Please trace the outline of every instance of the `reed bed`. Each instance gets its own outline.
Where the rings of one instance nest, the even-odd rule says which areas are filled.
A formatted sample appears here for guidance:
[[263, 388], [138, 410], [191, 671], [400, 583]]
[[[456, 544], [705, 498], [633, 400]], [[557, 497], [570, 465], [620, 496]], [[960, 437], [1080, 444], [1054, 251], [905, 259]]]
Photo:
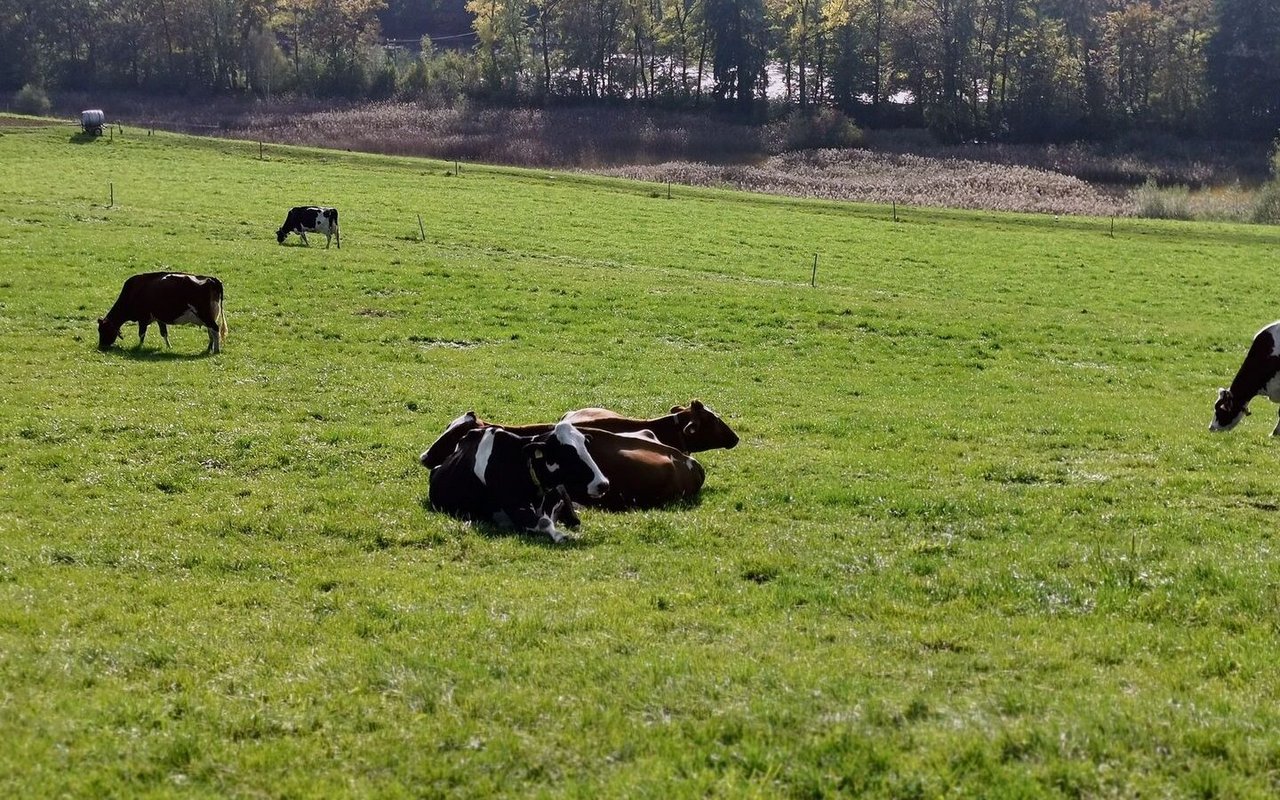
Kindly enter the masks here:
[[294, 144], [315, 144], [360, 151], [540, 167], [583, 167], [682, 160], [739, 160], [760, 155], [764, 146], [762, 129], [705, 117], [622, 108], [496, 109], [461, 104], [448, 108], [425, 108], [416, 104], [391, 102], [332, 111], [254, 110], [225, 132], [234, 137]]
[[878, 153], [863, 149], [825, 150], [781, 153], [757, 165], [718, 166], [701, 163], [676, 162], [650, 166], [632, 166], [603, 170], [605, 174], [639, 180], [724, 188], [820, 199], [1003, 211], [1101, 216], [1132, 214], [1135, 206], [1128, 196], [1109, 195], [1079, 178], [1032, 167], [993, 164], [964, 159]]
[[535, 167], [579, 169], [657, 182], [723, 187], [804, 197], [973, 209], [1101, 216], [1123, 215], [1268, 222], [1276, 218], [1275, 203], [1264, 204], [1258, 189], [1271, 177], [1266, 146], [1188, 140], [1152, 135], [1109, 144], [1028, 145], [977, 143], [941, 146], [921, 131], [864, 131], [865, 149], [791, 151], [786, 120], [752, 126], [712, 115], [620, 107], [490, 108], [463, 101], [445, 108], [402, 102], [345, 104], [301, 98], [264, 102], [223, 99], [202, 103], [128, 95], [92, 97], [65, 93], [54, 100], [58, 111], [70, 114], [83, 107], [106, 107], [113, 119], [132, 125], [277, 143], [318, 146], [355, 151]]

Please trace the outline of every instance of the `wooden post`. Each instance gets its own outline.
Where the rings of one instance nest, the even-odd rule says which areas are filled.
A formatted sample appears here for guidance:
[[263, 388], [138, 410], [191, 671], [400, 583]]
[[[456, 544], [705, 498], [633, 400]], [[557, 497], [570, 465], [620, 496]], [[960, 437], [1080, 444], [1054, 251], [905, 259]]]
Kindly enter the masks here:
[[1114, 238], [1115, 216], [1113, 214], [1110, 221], [1110, 234], [1111, 238]]
[[419, 213], [417, 217], [419, 223], [421, 238], [422, 241], [425, 241], [425, 232], [421, 216]]
[[667, 182], [666, 180], [667, 188], [667, 199], [670, 200], [671, 198], [671, 185], [669, 179]]
[[109, 207], [113, 207], [114, 203], [114, 186], [113, 182], [109, 183], [110, 197]]
[[812, 274], [811, 281], [811, 286], [816, 288], [816, 277], [818, 266], [818, 255], [819, 254], [815, 253], [814, 258]]
[[893, 221], [897, 223], [898, 219], [896, 209], [896, 201], [897, 200], [893, 201]]
[[260, 140], [259, 145], [259, 160], [263, 160], [263, 144]]

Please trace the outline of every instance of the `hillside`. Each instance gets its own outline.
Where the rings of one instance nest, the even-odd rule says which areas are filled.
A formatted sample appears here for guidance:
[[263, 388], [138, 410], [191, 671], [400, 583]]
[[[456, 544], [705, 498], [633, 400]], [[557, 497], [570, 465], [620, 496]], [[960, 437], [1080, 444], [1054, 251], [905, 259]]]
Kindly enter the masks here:
[[[499, 168], [138, 132], [86, 141], [67, 125], [25, 126], [0, 117], [0, 163], [15, 164], [0, 192], [0, 660], [0, 794], [7, 796], [967, 796], [1271, 796], [1277, 791], [1276, 618], [1274, 406], [1263, 398], [1234, 433], [1207, 433], [1214, 389], [1229, 382], [1255, 330], [1276, 317], [1268, 282], [1280, 236], [1273, 228], [923, 210], [780, 198], [536, 170]], [[708, 482], [697, 505], [642, 513], [583, 512], [578, 539], [567, 546], [449, 519], [426, 508], [427, 474], [415, 458], [463, 410], [503, 422], [547, 421], [572, 408], [602, 405], [645, 417], [696, 397], [714, 406], [743, 438], [737, 449], [700, 454]], [[100, 353], [93, 328], [129, 274], [168, 267], [220, 276], [231, 334], [221, 355], [204, 357], [204, 334], [188, 328]], [[300, 203], [334, 203], [343, 213], [342, 249], [275, 243], [286, 209]]]

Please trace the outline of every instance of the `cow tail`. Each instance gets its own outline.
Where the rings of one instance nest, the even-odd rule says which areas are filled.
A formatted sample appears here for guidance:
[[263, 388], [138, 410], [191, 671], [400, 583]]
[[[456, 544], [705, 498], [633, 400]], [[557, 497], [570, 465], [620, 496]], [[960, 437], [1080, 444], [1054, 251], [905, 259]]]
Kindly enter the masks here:
[[227, 336], [227, 327], [223, 302], [223, 288], [220, 281], [218, 284], [218, 308], [216, 317], [218, 325], [218, 344], [220, 350]]

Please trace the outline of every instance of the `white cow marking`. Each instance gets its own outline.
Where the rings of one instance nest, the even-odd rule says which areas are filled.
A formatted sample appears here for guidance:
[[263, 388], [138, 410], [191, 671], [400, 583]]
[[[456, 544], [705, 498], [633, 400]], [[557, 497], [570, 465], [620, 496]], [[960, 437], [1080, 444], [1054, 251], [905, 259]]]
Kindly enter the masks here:
[[586, 448], [586, 440], [584, 435], [570, 423], [562, 421], [555, 426], [555, 434], [558, 441], [565, 445], [573, 447], [581, 461], [589, 467], [592, 473], [592, 479], [587, 488], [588, 494], [593, 497], [600, 497], [608, 489], [608, 481]]
[[485, 475], [488, 463], [492, 453], [494, 429], [486, 429], [482, 435], [480, 443], [477, 448], [473, 470], [482, 485], [487, 486]]

